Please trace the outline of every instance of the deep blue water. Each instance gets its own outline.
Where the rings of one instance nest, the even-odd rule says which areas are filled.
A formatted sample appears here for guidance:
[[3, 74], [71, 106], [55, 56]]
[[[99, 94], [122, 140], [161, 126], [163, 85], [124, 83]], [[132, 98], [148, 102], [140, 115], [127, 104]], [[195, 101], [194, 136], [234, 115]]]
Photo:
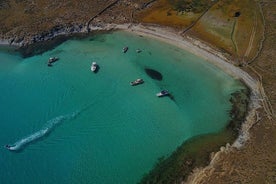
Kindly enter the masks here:
[[[206, 61], [176, 47], [148, 38], [123, 32], [106, 33], [80, 40], [68, 40], [54, 49], [39, 55], [22, 59], [19, 54], [0, 51], [0, 83], [1, 87], [0, 104], [0, 145], [4, 146], [0, 148], [0, 183], [104, 183], [136, 183], [147, 172], [151, 169], [160, 157], [167, 156], [186, 140], [196, 135], [221, 131], [228, 123], [231, 106], [229, 101], [231, 93], [242, 88], [241, 84]], [[153, 69], [161, 73], [163, 77], [162, 81], [155, 80], [146, 74], [145, 68]], [[155, 95], [162, 89], [167, 89], [173, 94], [173, 99], [167, 97], [159, 98]], [[146, 83], [133, 87], [128, 84], [138, 78], [143, 78]], [[98, 73], [92, 73], [90, 69], [92, 61], [96, 61], [100, 67]], [[47, 66], [47, 59], [54, 56], [61, 58], [51, 67]], [[14, 145], [17, 151], [11, 152], [3, 147], [7, 144]], [[127, 53], [122, 53], [122, 48], [127, 45], [129, 49]], [[139, 54], [134, 51], [139, 48], [143, 51]]]

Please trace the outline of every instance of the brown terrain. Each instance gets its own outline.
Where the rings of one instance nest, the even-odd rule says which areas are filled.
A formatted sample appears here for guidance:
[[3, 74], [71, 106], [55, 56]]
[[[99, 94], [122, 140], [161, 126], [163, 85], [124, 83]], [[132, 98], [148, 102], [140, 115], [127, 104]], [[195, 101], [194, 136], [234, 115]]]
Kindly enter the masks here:
[[[181, 177], [176, 175], [171, 181], [180, 184], [183, 180], [188, 183], [276, 183], [276, 119], [274, 109], [276, 109], [276, 63], [275, 59], [276, 37], [276, 2], [272, 0], [185, 0], [158, 0], [154, 1], [146, 0], [96, 0], [92, 1], [84, 0], [57, 1], [29, 0], [0, 0], [0, 38], [5, 39], [12, 43], [19, 43], [23, 41], [25, 44], [43, 40], [42, 35], [48, 35], [54, 31], [65, 28], [70, 34], [70, 30], [83, 30], [89, 25], [99, 26], [105, 23], [138, 23], [172, 27], [184, 36], [194, 37], [215, 48], [232, 60], [233, 64], [246, 71], [260, 82], [259, 86], [262, 96], [262, 107], [258, 109], [257, 121], [249, 128], [250, 138], [241, 149], [234, 148], [228, 149], [224, 147], [214, 149], [218, 154], [213, 153], [210, 157], [215, 159], [211, 163], [208, 157], [207, 167], [198, 167], [202, 164], [192, 165], [190, 160], [182, 159], [178, 165], [197, 166], [189, 176]], [[207, 141], [205, 145], [198, 145], [204, 150], [208, 145]], [[147, 183], [162, 183], [162, 181], [155, 180]], [[211, 139], [219, 139], [217, 135]], [[219, 146], [225, 146], [224, 142]], [[35, 39], [39, 35], [39, 39]]]

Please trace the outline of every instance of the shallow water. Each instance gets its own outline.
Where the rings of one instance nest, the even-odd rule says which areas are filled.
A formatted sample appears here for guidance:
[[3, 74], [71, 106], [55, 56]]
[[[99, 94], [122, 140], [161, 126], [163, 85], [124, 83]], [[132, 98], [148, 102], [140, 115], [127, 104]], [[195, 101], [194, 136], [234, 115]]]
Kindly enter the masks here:
[[[169, 155], [184, 141], [196, 135], [220, 131], [225, 127], [229, 119], [228, 113], [232, 107], [229, 101], [231, 93], [244, 87], [240, 83], [205, 61], [176, 47], [148, 38], [123, 32], [106, 33], [80, 40], [69, 40], [52, 50], [39, 55], [23, 59], [18, 54], [0, 51], [0, 82], [1, 86], [0, 107], [0, 142], [3, 146], [0, 150], [0, 183], [136, 183], [147, 172], [151, 169], [160, 157]], [[162, 73], [162, 80], [154, 80], [145, 71], [146, 67]], [[173, 97], [158, 98], [155, 94], [164, 89], [169, 90]], [[98, 73], [91, 73], [90, 68], [92, 61], [96, 61], [100, 67]], [[142, 77], [146, 83], [136, 86], [130, 86], [129, 82]], [[51, 67], [47, 66], [47, 59], [54, 56], [61, 58]], [[3, 147], [8, 143], [17, 146], [15, 152], [9, 151]], [[128, 44], [129, 48], [128, 53], [122, 53], [122, 48]], [[142, 53], [135, 53], [137, 48], [142, 49]]]

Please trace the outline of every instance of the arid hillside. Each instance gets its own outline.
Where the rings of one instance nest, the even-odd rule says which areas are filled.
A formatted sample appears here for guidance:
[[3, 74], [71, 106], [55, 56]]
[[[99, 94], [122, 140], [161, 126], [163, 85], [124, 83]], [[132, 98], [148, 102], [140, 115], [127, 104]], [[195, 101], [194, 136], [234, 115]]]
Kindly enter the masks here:
[[27, 0], [0, 0], [0, 37], [8, 39], [14, 39], [18, 42], [29, 37], [62, 27], [65, 27], [69, 29], [80, 29], [87, 25], [92, 20], [90, 19], [100, 14], [104, 22], [123, 23], [131, 21], [133, 10], [143, 8], [147, 0], [136, 0], [132, 1], [124, 0], [97, 0], [91, 1], [85, 0], [75, 1], [77, 0], [67, 1], [49, 1], [39, 0], [35, 1]]

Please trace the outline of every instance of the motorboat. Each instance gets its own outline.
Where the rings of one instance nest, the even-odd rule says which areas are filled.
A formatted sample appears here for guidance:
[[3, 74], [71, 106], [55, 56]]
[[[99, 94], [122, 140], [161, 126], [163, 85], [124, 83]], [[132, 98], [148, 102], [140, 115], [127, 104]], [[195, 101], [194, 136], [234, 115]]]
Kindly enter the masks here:
[[48, 63], [52, 63], [56, 62], [59, 58], [57, 57], [50, 57], [48, 61]]
[[6, 147], [5, 148], [11, 151], [12, 151], [16, 150], [14, 148], [14, 146], [8, 144], [4, 146]]
[[138, 53], [142, 52], [142, 50], [138, 49], [136, 49], [137, 54]]
[[11, 146], [7, 144], [6, 146], [5, 144], [5, 148], [9, 149]]
[[98, 66], [96, 62], [92, 62], [91, 69], [92, 72], [96, 72], [98, 67]]
[[144, 83], [143, 79], [137, 79], [134, 81], [130, 82], [130, 85], [133, 86], [134, 86]]
[[162, 90], [162, 91], [156, 94], [156, 96], [161, 97], [170, 95], [169, 91], [167, 90]]
[[59, 58], [57, 57], [50, 57], [48, 61], [48, 64], [46, 64], [50, 67], [51, 67], [53, 63], [57, 61]]
[[124, 47], [122, 51], [124, 52], [122, 53], [126, 53], [128, 51], [128, 47], [126, 47], [128, 46]]

